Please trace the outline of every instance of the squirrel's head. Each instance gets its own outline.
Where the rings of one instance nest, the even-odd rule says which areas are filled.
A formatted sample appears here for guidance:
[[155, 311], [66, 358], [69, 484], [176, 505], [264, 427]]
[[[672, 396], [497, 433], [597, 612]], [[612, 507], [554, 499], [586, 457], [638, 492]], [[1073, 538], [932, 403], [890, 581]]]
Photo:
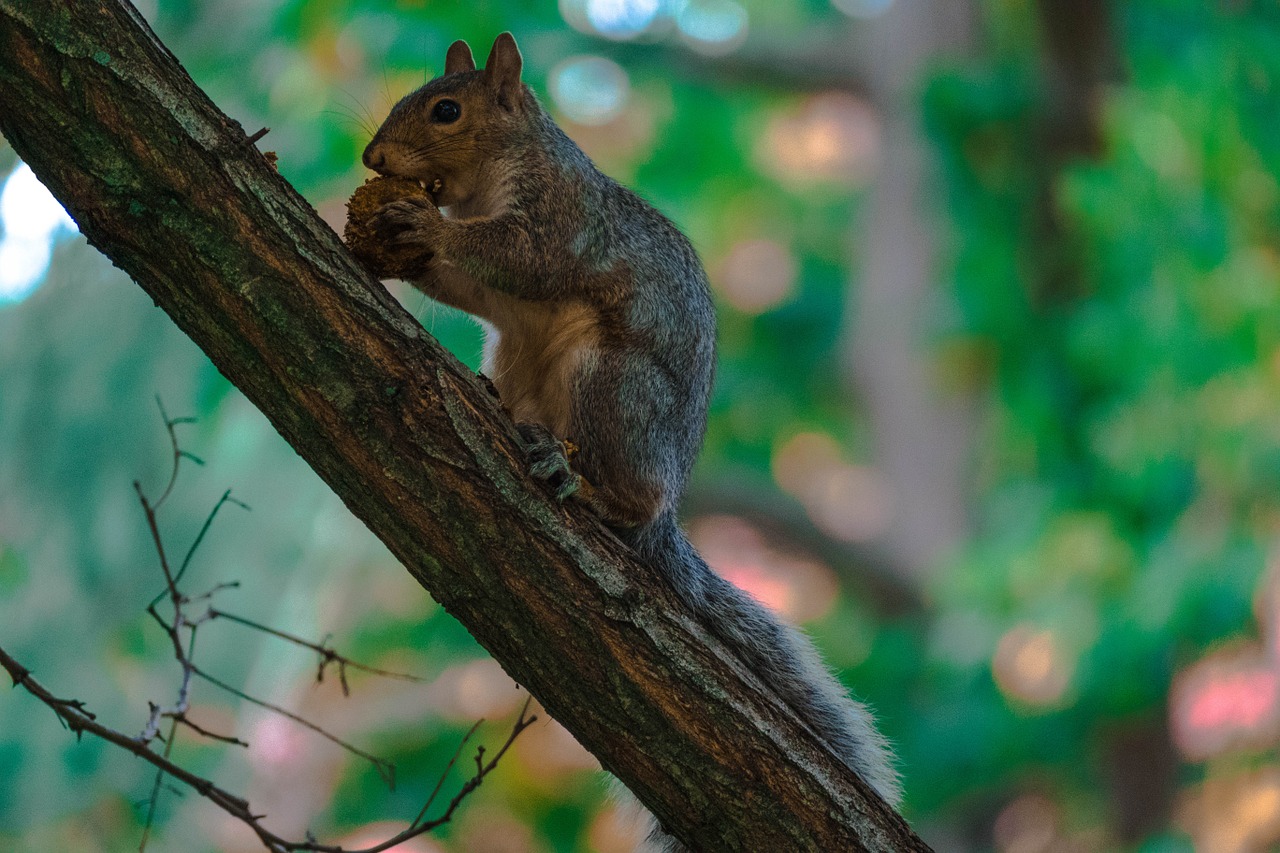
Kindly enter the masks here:
[[419, 181], [433, 196], [438, 205], [447, 206], [469, 198], [477, 188], [480, 167], [496, 159], [520, 139], [535, 103], [521, 80], [522, 58], [512, 34], [504, 32], [496, 38], [483, 70], [478, 70], [467, 42], [458, 40], [448, 48], [444, 74], [398, 101], [363, 153], [363, 164], [383, 175], [405, 177]]

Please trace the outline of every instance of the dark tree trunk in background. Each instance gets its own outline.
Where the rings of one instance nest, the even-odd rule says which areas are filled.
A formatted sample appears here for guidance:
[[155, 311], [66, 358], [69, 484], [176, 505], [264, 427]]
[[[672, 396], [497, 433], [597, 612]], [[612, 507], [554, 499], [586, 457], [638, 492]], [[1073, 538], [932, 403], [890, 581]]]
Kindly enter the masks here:
[[[1037, 287], [1041, 306], [1047, 313], [1069, 308], [1073, 301], [1089, 293], [1082, 262], [1076, 252], [1054, 196], [1062, 170], [1078, 160], [1105, 155], [1101, 111], [1104, 85], [1121, 79], [1122, 69], [1111, 5], [1104, 0], [1038, 0], [1044, 91], [1040, 114], [1037, 177], [1037, 254], [1046, 260]], [[1165, 717], [1118, 722], [1109, 733], [1101, 755], [1111, 794], [1109, 800], [1120, 839], [1133, 845], [1168, 823], [1177, 792], [1178, 758]], [[1080, 390], [1073, 389], [1077, 408], [1085, 408]]]
[[1038, 5], [1048, 99], [1045, 112], [1046, 141], [1049, 145], [1050, 156], [1059, 160], [1075, 154], [1094, 156], [1100, 153], [1101, 138], [1098, 123], [1100, 88], [1106, 80], [1117, 75], [1117, 61], [1110, 35], [1112, 25], [1106, 0], [1039, 0]]
[[939, 182], [933, 179], [919, 110], [920, 96], [930, 65], [966, 50], [977, 26], [969, 0], [914, 0], [899, 2], [855, 31], [866, 87], [883, 120], [878, 169], [864, 216], [854, 226], [856, 276], [849, 292], [851, 326], [847, 334], [846, 365], [866, 407], [875, 447], [875, 462], [890, 495], [891, 521], [884, 541], [896, 564], [917, 581], [966, 536], [969, 489], [968, 462], [973, 418], [968, 400], [950, 395], [940, 386], [931, 336], [933, 311], [938, 302], [937, 235], [945, 232], [945, 210], [939, 202]]
[[[977, 11], [969, 0], [919, 0], [893, 3], [885, 13], [854, 29], [860, 66], [857, 77], [884, 119], [879, 165], [865, 216], [855, 224], [857, 277], [849, 292], [851, 325], [846, 353], [849, 372], [865, 403], [875, 444], [875, 461], [891, 496], [892, 521], [885, 543], [895, 564], [917, 579], [968, 534], [971, 495], [969, 457], [976, 426], [971, 401], [940, 386], [931, 337], [947, 258], [938, 256], [937, 236], [947, 234], [942, 181], [932, 174], [919, 111], [921, 92], [931, 68], [963, 61], [981, 29]], [[1039, 281], [1030, 283], [1040, 297], [1050, 299], [1078, 292], [1079, 269], [1063, 244], [1053, 194], [1058, 172], [1074, 158], [1099, 153], [1098, 109], [1101, 84], [1115, 75], [1117, 63], [1109, 36], [1112, 26], [1105, 0], [1038, 0], [1044, 93], [1034, 149], [1037, 195], [1029, 212], [1041, 234]]]
[[237, 125], [208, 101], [131, 7], [114, 0], [0, 0], [0, 130], [78, 221], [85, 236], [142, 286], [451, 614], [460, 620], [499, 662], [679, 836], [697, 850], [927, 850], [900, 819], [826, 749], [760, 678], [725, 648], [664, 583], [579, 506], [561, 507], [527, 476], [510, 421], [486, 390], [359, 267], [315, 212], [270, 166]]
[[1061, 171], [1075, 159], [1101, 155], [1102, 138], [1099, 123], [1103, 83], [1117, 75], [1117, 63], [1110, 37], [1111, 23], [1106, 0], [1039, 0], [1042, 94], [1036, 130], [1036, 160], [1031, 164], [1036, 180], [1035, 216], [1039, 280], [1033, 283], [1039, 305], [1050, 310], [1083, 294], [1083, 285], [1079, 261], [1065, 236], [1061, 216], [1054, 196]]

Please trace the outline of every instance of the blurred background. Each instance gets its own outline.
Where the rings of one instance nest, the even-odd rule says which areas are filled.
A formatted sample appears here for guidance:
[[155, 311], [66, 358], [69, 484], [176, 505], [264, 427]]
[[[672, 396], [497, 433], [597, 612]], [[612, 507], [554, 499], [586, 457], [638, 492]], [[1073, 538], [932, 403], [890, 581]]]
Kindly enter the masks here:
[[[685, 511], [695, 541], [716, 568], [811, 633], [851, 690], [874, 706], [901, 759], [908, 819], [940, 852], [1265, 851], [1280, 843], [1280, 130], [1280, 6], [1259, 0], [603, 0], [432, 2], [425, 0], [149, 0], [140, 10], [212, 99], [279, 156], [279, 168], [335, 227], [364, 172], [358, 154], [391, 103], [441, 70], [448, 43], [467, 37], [482, 61], [495, 33], [513, 30], [525, 55], [526, 80], [597, 164], [659, 206], [691, 236], [711, 272], [720, 314], [720, 364], [709, 434]], [[224, 508], [191, 566], [190, 591], [237, 579], [220, 607], [335, 646], [368, 664], [420, 674], [423, 684], [353, 676], [351, 699], [330, 679], [315, 685], [314, 656], [230, 623], [202, 628], [199, 662], [220, 677], [313, 719], [398, 766], [400, 784], [390, 792], [372, 767], [297, 726], [199, 684], [193, 717], [251, 742], [251, 750], [179, 739], [178, 761], [249, 798], [279, 832], [357, 844], [384, 839], [417, 813], [464, 731], [478, 718], [491, 749], [503, 739], [523, 696], [459, 625], [441, 611], [141, 290], [87, 244], [9, 147], [0, 145], [0, 642], [57, 694], [81, 699], [115, 728], [141, 731], [149, 701], [171, 702], [179, 677], [164, 637], [143, 610], [163, 585], [131, 481], [158, 495], [168, 477], [169, 445], [155, 401], [198, 422], [178, 428], [182, 446], [207, 464], [186, 464], [159, 521], [172, 551], [183, 552], [225, 488], [253, 509]], [[63, 730], [51, 712], [20, 690], [0, 692], [0, 850], [136, 850], [153, 774], [136, 758]], [[399, 848], [414, 853], [627, 852], [635, 830], [608, 800], [596, 762], [544, 715], [447, 828]], [[194, 795], [164, 792], [150, 851], [257, 850], [249, 832]], [[468, 318], [390, 284], [428, 329], [474, 367], [481, 336]]]

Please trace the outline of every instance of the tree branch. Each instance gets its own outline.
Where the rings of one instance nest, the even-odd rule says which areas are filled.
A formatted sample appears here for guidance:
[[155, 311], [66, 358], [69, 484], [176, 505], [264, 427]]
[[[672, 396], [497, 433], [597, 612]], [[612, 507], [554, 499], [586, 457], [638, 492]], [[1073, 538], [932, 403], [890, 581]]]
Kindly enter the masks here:
[[[155, 784], [157, 789], [165, 773], [179, 780], [249, 827], [269, 851], [276, 853], [307, 851], [311, 853], [380, 853], [451, 821], [458, 808], [494, 769], [518, 736], [538, 719], [530, 714], [527, 700], [506, 739], [489, 761], [484, 761], [484, 746], [477, 748], [474, 772], [466, 780], [441, 814], [429, 820], [425, 817], [463, 749], [480, 724], [476, 723], [463, 738], [454, 756], [447, 765], [427, 802], [408, 828], [379, 844], [358, 851], [312, 841], [289, 841], [265, 828], [263, 821], [265, 815], [255, 814], [247, 801], [172, 762], [169, 757], [169, 748], [172, 744], [172, 729], [163, 756], [153, 752], [144, 740], [127, 736], [98, 722], [81, 701], [58, 699], [32, 677], [31, 672], [0, 647], [0, 667], [8, 672], [15, 687], [22, 687], [55, 712], [64, 725], [79, 737], [88, 732], [150, 763], [160, 771]], [[156, 802], [154, 790], [150, 802], [153, 810]], [[146, 847], [146, 833], [141, 847]], [[151, 826], [148, 817], [147, 834]]]
[[700, 624], [686, 605], [580, 506], [560, 506], [527, 476], [512, 424], [495, 399], [357, 264], [330, 229], [255, 149], [241, 127], [209, 102], [132, 8], [116, 0], [0, 0], [0, 130], [77, 220], [84, 234], [149, 293], [451, 614], [586, 747], [627, 784], [670, 830], [696, 850], [927, 850], [903, 822], [836, 758], [758, 676]]

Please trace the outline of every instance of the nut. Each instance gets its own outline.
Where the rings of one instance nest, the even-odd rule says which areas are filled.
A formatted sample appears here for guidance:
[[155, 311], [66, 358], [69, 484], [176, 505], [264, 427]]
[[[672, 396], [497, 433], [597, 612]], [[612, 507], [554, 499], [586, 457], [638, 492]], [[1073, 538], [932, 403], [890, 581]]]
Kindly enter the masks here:
[[369, 226], [370, 219], [387, 203], [403, 198], [418, 197], [430, 198], [430, 194], [416, 181], [408, 178], [379, 176], [367, 180], [355, 190], [347, 203], [348, 215], [343, 237], [344, 241], [355, 256], [378, 278], [412, 278], [419, 274], [430, 256], [418, 248], [387, 243], [379, 238]]

